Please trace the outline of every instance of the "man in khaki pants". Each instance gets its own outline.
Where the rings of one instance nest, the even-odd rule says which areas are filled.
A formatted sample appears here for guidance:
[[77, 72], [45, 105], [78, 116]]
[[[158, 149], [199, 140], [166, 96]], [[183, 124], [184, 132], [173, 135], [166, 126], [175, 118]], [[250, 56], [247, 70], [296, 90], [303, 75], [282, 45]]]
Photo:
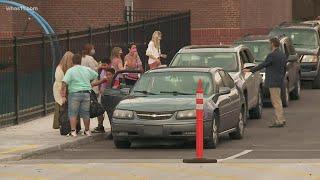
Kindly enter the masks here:
[[275, 116], [273, 122], [269, 127], [271, 128], [278, 127], [284, 127], [285, 121], [282, 103], [281, 96], [281, 87], [283, 86], [284, 78], [286, 71], [286, 55], [279, 50], [280, 42], [278, 38], [271, 38], [270, 40], [272, 52], [268, 54], [264, 62], [253, 68], [249, 69], [244, 69], [243, 72], [251, 72], [253, 73], [260, 70], [266, 67], [265, 87], [269, 88], [271, 100], [273, 106], [275, 110]]

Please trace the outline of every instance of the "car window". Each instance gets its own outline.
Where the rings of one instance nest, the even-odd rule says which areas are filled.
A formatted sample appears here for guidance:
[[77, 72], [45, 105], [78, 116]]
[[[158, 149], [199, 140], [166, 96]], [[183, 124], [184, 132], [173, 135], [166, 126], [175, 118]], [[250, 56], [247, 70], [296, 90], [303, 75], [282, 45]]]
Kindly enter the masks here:
[[247, 58], [247, 63], [254, 63], [254, 59], [252, 55], [249, 50], [244, 50], [244, 52]]
[[288, 47], [286, 43], [285, 42], [283, 46], [286, 57], [290, 56], [289, 55], [289, 51]]
[[270, 47], [270, 43], [266, 41], [254, 41], [250, 42], [244, 42], [243, 44], [249, 48], [253, 54], [255, 61], [259, 63], [259, 62], [263, 62], [269, 53], [271, 52]]
[[233, 89], [235, 85], [233, 80], [228, 73], [224, 72], [225, 71], [220, 71], [219, 74], [220, 74], [224, 85], [232, 89], [232, 87]]
[[236, 72], [239, 70], [237, 58], [237, 54], [232, 52], [190, 52], [186, 53], [181, 53], [176, 56], [170, 66], [173, 67], [220, 67], [229, 72]]
[[220, 86], [221, 87], [224, 87], [225, 86], [222, 80], [221, 76], [218, 72], [214, 74], [216, 75], [214, 76], [215, 80], [215, 84], [217, 88], [216, 87], [217, 90], [215, 91], [219, 91]]

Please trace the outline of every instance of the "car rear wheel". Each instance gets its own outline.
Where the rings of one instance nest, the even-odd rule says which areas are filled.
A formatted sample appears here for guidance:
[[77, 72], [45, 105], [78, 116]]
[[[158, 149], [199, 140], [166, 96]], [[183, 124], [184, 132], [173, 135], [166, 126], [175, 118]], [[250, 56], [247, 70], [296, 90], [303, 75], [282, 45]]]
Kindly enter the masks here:
[[296, 84], [295, 88], [291, 94], [291, 99], [296, 100], [300, 99], [301, 89], [301, 85], [300, 76], [299, 79], [297, 83]]
[[114, 139], [114, 146], [115, 144], [116, 148], [121, 149], [125, 149], [130, 148], [131, 144], [129, 141], [125, 140], [117, 140], [115, 137]]
[[238, 119], [238, 123], [236, 129], [236, 131], [231, 133], [229, 133], [229, 137], [232, 139], [242, 139], [244, 134], [244, 110], [243, 107], [239, 115]]
[[250, 111], [250, 118], [253, 119], [261, 119], [262, 113], [263, 103], [262, 98], [262, 94], [261, 89], [258, 94], [258, 102], [256, 106], [256, 107], [251, 110]]
[[215, 149], [217, 147], [219, 140], [218, 124], [217, 118], [214, 117], [212, 122], [211, 131], [209, 139], [205, 145], [206, 148]]
[[288, 84], [288, 82], [286, 82], [285, 87], [281, 92], [282, 97], [282, 101], [283, 107], [288, 107], [289, 105], [290, 98], [289, 98], [290, 96]]

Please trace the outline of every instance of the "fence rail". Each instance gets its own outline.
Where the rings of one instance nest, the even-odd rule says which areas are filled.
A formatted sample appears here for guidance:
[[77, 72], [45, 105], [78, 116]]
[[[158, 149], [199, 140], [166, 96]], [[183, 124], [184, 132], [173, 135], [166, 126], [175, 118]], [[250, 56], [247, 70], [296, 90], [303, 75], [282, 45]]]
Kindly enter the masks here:
[[[53, 57], [50, 50], [51, 46], [50, 37], [42, 35], [41, 36], [25, 37], [16, 37], [10, 40], [0, 40], [0, 80], [1, 84], [0, 89], [0, 127], [16, 124], [34, 117], [45, 115], [54, 109], [54, 102], [52, 90], [53, 80], [52, 76], [55, 69], [53, 66]], [[184, 46], [190, 44], [190, 12], [184, 12], [158, 17], [151, 19], [125, 23], [125, 24], [113, 26], [109, 25], [98, 29], [89, 28], [86, 30], [75, 32], [66, 31], [66, 33], [56, 35], [60, 53], [55, 55], [60, 57], [65, 51], [69, 50], [75, 53], [81, 52], [83, 45], [87, 43], [93, 43], [96, 49], [95, 60], [104, 62], [109, 57], [113, 47], [118, 46], [122, 48], [124, 53], [128, 52], [127, 46], [129, 42], [135, 42], [138, 48], [138, 52], [143, 62], [144, 67], [146, 68], [147, 60], [145, 53], [148, 42], [151, 38], [152, 34], [155, 30], [160, 30], [163, 35], [161, 45], [162, 51], [168, 55], [169, 61], [179, 49]]]

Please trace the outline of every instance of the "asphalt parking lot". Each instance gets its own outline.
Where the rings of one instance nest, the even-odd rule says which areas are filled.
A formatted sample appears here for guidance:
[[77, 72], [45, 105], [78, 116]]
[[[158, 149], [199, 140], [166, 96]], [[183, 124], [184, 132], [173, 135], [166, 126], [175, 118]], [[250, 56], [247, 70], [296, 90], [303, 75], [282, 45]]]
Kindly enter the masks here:
[[[320, 113], [318, 103], [320, 100], [320, 90], [304, 89], [302, 92], [302, 98], [298, 101], [291, 101], [288, 108], [285, 109], [285, 115], [287, 119], [287, 124], [285, 128], [268, 128], [269, 121], [273, 115], [273, 109], [269, 107], [263, 109], [263, 118], [259, 120], [249, 120], [244, 139], [240, 140], [230, 140], [227, 136], [222, 138], [217, 149], [205, 149], [205, 157], [223, 160], [228, 159], [320, 159], [320, 135], [319, 131], [320, 121]], [[32, 157], [33, 160], [48, 160], [59, 159], [70, 160], [93, 159], [97, 160], [116, 159], [138, 159], [143, 161], [145, 159], [180, 159], [194, 157], [195, 151], [193, 145], [187, 145], [183, 146], [162, 142], [160, 146], [157, 142], [136, 142], [131, 149], [116, 149], [111, 140], [105, 140], [69, 149], [65, 149], [61, 151], [43, 155]]]

